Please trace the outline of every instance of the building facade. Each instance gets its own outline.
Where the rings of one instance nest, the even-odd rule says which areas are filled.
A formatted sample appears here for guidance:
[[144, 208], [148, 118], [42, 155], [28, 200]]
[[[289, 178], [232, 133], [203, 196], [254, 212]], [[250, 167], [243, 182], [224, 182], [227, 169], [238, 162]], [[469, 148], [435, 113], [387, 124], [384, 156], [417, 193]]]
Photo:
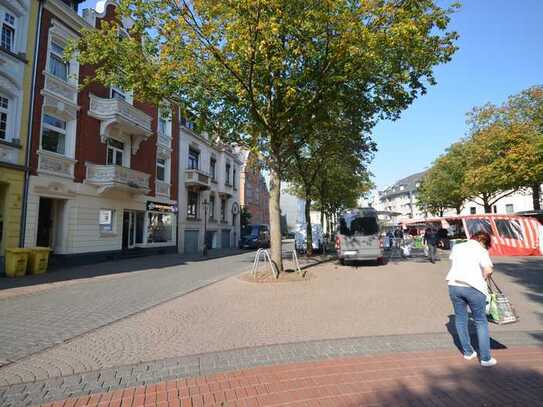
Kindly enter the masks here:
[[78, 84], [86, 77], [94, 75], [92, 67], [79, 65], [75, 58], [67, 63], [62, 58], [68, 41], [77, 38], [83, 28], [97, 27], [101, 20], [114, 18], [115, 5], [110, 0], [98, 2], [96, 9], [84, 10], [82, 18], [77, 13], [77, 1], [46, 0], [40, 24], [32, 133], [31, 137], [30, 172], [26, 217], [25, 246], [50, 246], [57, 256], [80, 256], [149, 249], [175, 249], [177, 233], [178, 138], [179, 134], [178, 113], [136, 100], [129, 91], [93, 84], [78, 92]]
[[251, 153], [244, 151], [240, 153], [243, 163], [241, 167], [240, 180], [240, 205], [251, 214], [250, 224], [264, 224], [269, 225], [269, 193], [265, 178], [262, 173], [262, 169], [257, 160]]
[[22, 208], [24, 200], [25, 167], [29, 125], [30, 97], [34, 57], [38, 12], [38, 2], [33, 0], [0, 0], [0, 27], [1, 31], [0, 42], [0, 269], [6, 248], [19, 247], [20, 241]]
[[222, 249], [238, 247], [240, 232], [240, 170], [242, 162], [234, 152], [227, 146], [215, 143], [211, 143], [207, 135], [194, 131], [190, 122], [183, 120], [180, 127], [179, 157], [180, 165], [179, 188], [179, 245], [178, 249], [180, 253], [191, 254], [201, 253], [205, 247], [209, 249]]

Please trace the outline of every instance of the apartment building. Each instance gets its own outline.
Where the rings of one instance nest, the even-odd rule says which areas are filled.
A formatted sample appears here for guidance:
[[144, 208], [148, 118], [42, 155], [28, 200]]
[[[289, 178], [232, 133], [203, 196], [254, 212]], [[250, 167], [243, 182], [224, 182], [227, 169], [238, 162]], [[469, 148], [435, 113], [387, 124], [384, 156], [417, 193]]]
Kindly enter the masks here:
[[6, 248], [18, 247], [20, 243], [21, 217], [24, 197], [25, 163], [27, 146], [30, 103], [30, 84], [32, 80], [38, 9], [38, 2], [33, 0], [0, 0], [0, 27], [1, 31], [0, 40], [0, 270]]
[[240, 151], [239, 153], [243, 163], [241, 167], [240, 180], [240, 205], [250, 213], [251, 217], [250, 222], [253, 224], [269, 224], [269, 193], [265, 178], [262, 172], [262, 168], [257, 159], [254, 155], [247, 151]]
[[378, 192], [372, 205], [376, 210], [394, 213], [397, 221], [424, 217], [425, 215], [418, 207], [416, 198], [417, 190], [424, 175], [424, 172], [420, 172], [401, 179], [391, 186], [382, 191]]
[[150, 252], [175, 250], [177, 233], [178, 142], [179, 130], [178, 111], [158, 107], [135, 99], [129, 91], [94, 84], [78, 92], [78, 84], [86, 77], [93, 75], [93, 67], [79, 66], [76, 58], [66, 63], [62, 58], [68, 41], [77, 38], [83, 28], [97, 27], [101, 20], [113, 18], [116, 5], [111, 0], [98, 2], [96, 9], [83, 10], [83, 18], [77, 14], [77, 0], [45, 0], [40, 22], [33, 119], [30, 148], [30, 174], [26, 219], [25, 246], [50, 246], [57, 257], [94, 259], [99, 255], [131, 251]]
[[205, 246], [209, 249], [237, 247], [240, 235], [240, 168], [242, 163], [236, 153], [228, 146], [218, 143], [213, 143], [205, 133], [198, 133], [189, 121], [182, 119], [180, 129], [179, 157], [180, 165], [179, 188], [179, 245], [178, 249], [180, 253], [190, 254], [202, 252]]

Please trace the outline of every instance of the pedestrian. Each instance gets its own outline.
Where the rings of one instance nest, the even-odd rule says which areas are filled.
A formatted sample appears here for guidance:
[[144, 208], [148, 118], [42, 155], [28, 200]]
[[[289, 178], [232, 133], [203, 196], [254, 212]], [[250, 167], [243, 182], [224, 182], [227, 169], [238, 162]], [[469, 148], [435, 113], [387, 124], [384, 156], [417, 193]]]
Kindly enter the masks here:
[[393, 248], [392, 247], [394, 242], [394, 235], [392, 231], [390, 230], [389, 230], [386, 235], [386, 236], [388, 240], [388, 246], [387, 246], [389, 250]]
[[401, 244], [403, 239], [403, 232], [401, 228], [397, 228], [394, 233], [395, 248], [399, 249], [401, 248]]
[[497, 360], [491, 357], [490, 348], [490, 341], [487, 316], [486, 315], [486, 303], [489, 295], [487, 281], [493, 270], [493, 265], [488, 252], [491, 245], [491, 236], [485, 232], [477, 232], [466, 242], [454, 245], [450, 257], [452, 264], [451, 268], [446, 278], [448, 282], [449, 295], [454, 309], [455, 317], [455, 325], [465, 359], [470, 360], [477, 357], [477, 353], [472, 347], [469, 334], [467, 306], [469, 305], [476, 326], [481, 366], [490, 367], [497, 364]]
[[432, 228], [427, 228], [424, 235], [424, 243], [426, 244], [428, 251], [428, 256], [431, 262], [435, 264], [436, 258], [438, 237], [436, 231]]

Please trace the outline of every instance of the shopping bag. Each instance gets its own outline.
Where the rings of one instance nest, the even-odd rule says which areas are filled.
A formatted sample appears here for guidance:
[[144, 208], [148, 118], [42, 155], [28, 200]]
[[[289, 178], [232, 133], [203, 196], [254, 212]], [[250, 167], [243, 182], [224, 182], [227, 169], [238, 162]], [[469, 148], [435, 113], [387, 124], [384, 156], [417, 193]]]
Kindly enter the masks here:
[[518, 322], [519, 318], [509, 298], [504, 294], [491, 277], [489, 277], [488, 282], [490, 296], [490, 300], [488, 310], [488, 317], [490, 321], [500, 325], [508, 324]]

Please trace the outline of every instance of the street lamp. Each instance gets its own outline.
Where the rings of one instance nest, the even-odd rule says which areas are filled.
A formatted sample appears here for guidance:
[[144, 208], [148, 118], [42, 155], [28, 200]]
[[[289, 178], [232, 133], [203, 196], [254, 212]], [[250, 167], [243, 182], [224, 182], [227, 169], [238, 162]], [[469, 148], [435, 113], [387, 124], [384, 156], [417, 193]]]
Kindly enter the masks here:
[[207, 256], [207, 249], [208, 251], [207, 244], [207, 211], [209, 203], [205, 198], [202, 204], [203, 204], [204, 208], [204, 235], [203, 252], [203, 256]]

